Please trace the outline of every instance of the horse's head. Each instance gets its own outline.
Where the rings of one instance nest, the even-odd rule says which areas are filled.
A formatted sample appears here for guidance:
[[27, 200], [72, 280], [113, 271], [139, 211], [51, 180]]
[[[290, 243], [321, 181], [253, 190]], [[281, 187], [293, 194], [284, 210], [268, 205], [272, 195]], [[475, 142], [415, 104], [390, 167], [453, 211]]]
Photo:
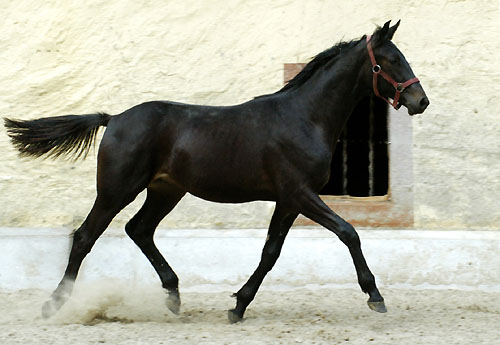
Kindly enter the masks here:
[[[371, 82], [374, 94], [384, 99], [396, 109], [403, 105], [407, 108], [410, 115], [423, 113], [429, 104], [429, 101], [419, 81], [415, 76], [404, 56], [396, 46], [391, 41], [394, 34], [400, 23], [399, 20], [394, 26], [390, 27], [390, 21], [387, 21], [382, 28], [377, 28], [372, 36], [367, 36], [366, 43], [371, 65]], [[388, 100], [392, 98], [392, 103]]]

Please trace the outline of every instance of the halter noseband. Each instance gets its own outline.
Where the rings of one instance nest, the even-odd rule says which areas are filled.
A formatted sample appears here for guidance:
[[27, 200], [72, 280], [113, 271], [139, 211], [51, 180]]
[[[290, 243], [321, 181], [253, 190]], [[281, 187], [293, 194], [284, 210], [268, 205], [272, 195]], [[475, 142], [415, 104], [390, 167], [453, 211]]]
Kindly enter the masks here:
[[[397, 110], [400, 106], [398, 103], [401, 94], [406, 88], [414, 83], [420, 82], [417, 77], [410, 79], [405, 82], [401, 83], [396, 82], [395, 80], [382, 70], [381, 66], [377, 64], [372, 48], [371, 43], [371, 36], [367, 35], [366, 39], [367, 45], [368, 54], [369, 54], [372, 66], [373, 78], [373, 87], [375, 95], [380, 98], [384, 99], [387, 103], [391, 105]], [[378, 90], [378, 82], [377, 82], [379, 74], [395, 88], [395, 95], [392, 103], [386, 98], [381, 95]]]

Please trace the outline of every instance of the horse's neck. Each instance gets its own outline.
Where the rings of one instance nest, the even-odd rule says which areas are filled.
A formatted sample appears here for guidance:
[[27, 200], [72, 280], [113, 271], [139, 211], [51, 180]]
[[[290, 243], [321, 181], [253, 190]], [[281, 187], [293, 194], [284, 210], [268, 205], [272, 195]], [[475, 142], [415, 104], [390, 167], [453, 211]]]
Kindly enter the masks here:
[[361, 81], [362, 68], [365, 63], [365, 56], [361, 56], [359, 50], [350, 52], [346, 52], [335, 64], [326, 71], [319, 71], [308, 81], [301, 86], [294, 97], [296, 101], [301, 103], [305, 110], [304, 116], [307, 116], [313, 122], [324, 128], [329, 137], [328, 139], [336, 142], [348, 118], [361, 99], [368, 94], [366, 86]]

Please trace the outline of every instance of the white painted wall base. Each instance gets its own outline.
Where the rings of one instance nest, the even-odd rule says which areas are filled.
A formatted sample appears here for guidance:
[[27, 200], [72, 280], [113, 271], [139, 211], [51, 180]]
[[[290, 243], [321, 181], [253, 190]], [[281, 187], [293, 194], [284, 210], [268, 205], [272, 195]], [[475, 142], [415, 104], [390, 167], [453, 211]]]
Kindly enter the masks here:
[[[500, 252], [500, 231], [358, 230], [366, 259], [380, 286], [419, 288], [446, 288], [492, 290], [500, 291], [500, 274], [498, 256]], [[267, 230], [158, 230], [155, 237], [158, 247], [180, 278], [181, 289], [201, 289], [205, 285], [242, 285], [257, 266]], [[0, 228], [0, 289], [9, 291], [30, 288], [53, 289], [61, 278], [66, 264], [70, 244], [69, 231], [61, 229], [34, 229]], [[296, 286], [333, 284], [353, 286], [357, 284], [354, 268], [347, 249], [334, 235], [323, 229], [292, 229], [285, 243], [281, 256], [276, 265], [264, 282], [266, 287]], [[141, 252], [125, 234], [123, 230], [109, 229], [98, 241], [92, 251], [87, 257], [80, 272], [79, 281], [90, 281], [111, 278], [140, 281], [144, 284], [160, 284], [155, 272]]]

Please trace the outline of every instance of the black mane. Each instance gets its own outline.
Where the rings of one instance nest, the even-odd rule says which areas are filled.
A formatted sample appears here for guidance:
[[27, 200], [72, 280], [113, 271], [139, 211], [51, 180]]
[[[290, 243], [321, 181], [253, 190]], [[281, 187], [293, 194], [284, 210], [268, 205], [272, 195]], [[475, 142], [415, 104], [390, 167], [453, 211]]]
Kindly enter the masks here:
[[296, 88], [304, 84], [308, 80], [310, 79], [312, 75], [322, 67], [326, 65], [336, 57], [344, 51], [354, 46], [361, 40], [367, 38], [364, 35], [361, 39], [348, 41], [346, 42], [342, 41], [320, 53], [313, 58], [304, 68], [303, 70], [296, 75], [293, 79], [289, 80], [283, 88], [276, 92], [277, 93], [283, 92], [292, 89]]

